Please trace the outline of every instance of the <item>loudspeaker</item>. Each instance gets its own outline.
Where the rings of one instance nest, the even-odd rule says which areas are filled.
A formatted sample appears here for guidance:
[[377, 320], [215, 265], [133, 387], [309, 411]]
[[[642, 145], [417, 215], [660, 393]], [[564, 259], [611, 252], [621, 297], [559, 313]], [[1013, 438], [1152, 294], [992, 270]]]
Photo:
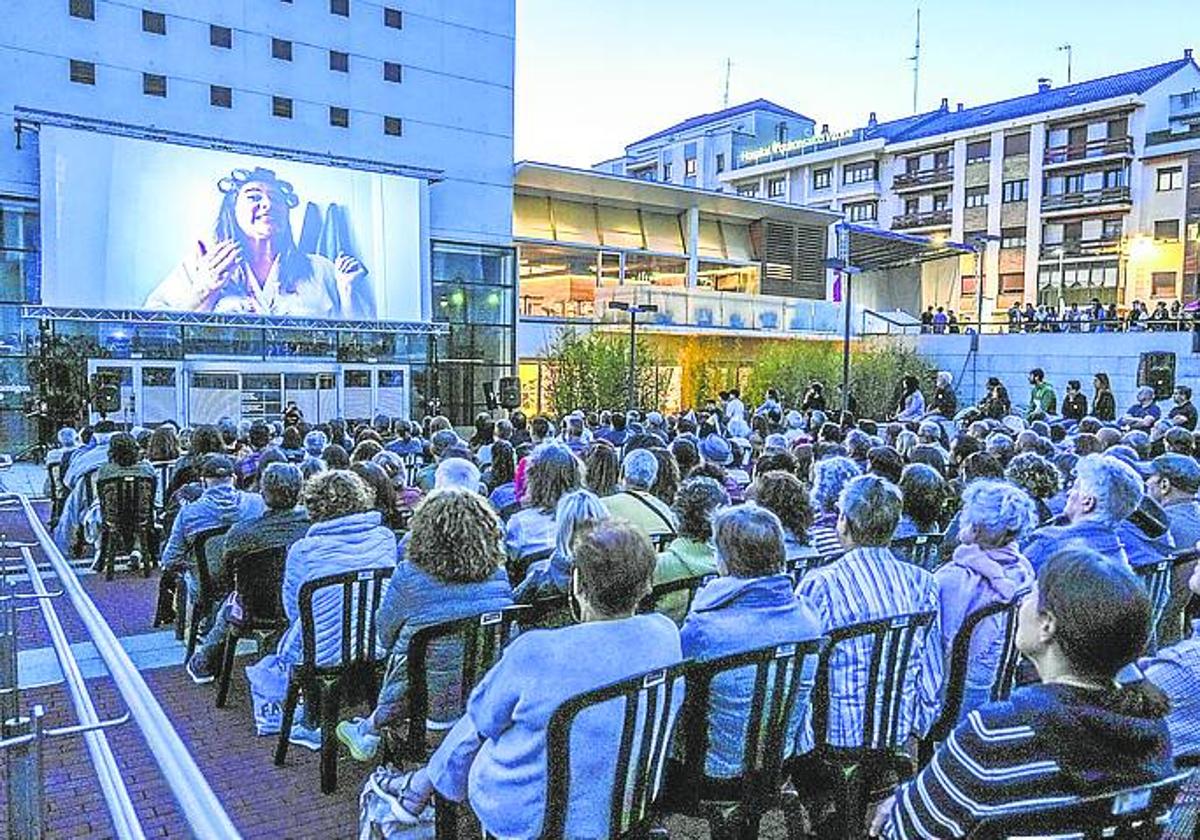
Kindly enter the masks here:
[[502, 407], [506, 409], [513, 409], [517, 408], [521, 405], [522, 399], [520, 378], [513, 376], [499, 378], [499, 402]]
[[119, 389], [114, 385], [103, 383], [97, 387], [93, 401], [94, 410], [104, 414], [117, 412], [121, 410]]
[[1172, 352], [1145, 352], [1140, 355], [1137, 383], [1138, 387], [1149, 386], [1155, 390], [1155, 400], [1163, 400], [1170, 397], [1175, 387], [1176, 354]]
[[485, 382], [482, 386], [485, 400], [485, 404], [488, 410], [494, 410], [500, 406], [496, 398], [495, 391], [495, 385], [491, 382]]

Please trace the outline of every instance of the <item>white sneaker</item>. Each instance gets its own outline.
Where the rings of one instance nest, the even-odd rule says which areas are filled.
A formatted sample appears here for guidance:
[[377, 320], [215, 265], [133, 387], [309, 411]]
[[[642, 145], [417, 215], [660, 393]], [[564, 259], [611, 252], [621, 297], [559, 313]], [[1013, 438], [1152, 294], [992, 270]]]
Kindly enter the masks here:
[[293, 725], [289, 735], [289, 743], [305, 747], [313, 751], [320, 751], [322, 743], [322, 734], [320, 728], [306, 728], [300, 720], [296, 720]]
[[347, 747], [353, 759], [360, 762], [369, 762], [375, 757], [381, 740], [380, 736], [368, 730], [368, 719], [362, 718], [356, 718], [350, 721], [340, 721], [335, 731], [339, 741]]

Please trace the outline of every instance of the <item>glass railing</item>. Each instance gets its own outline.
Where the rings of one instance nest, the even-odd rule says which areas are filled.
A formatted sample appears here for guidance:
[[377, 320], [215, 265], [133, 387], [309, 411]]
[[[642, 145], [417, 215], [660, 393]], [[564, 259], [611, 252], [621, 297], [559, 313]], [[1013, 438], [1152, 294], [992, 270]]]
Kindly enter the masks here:
[[[596, 294], [596, 320], [602, 323], [627, 323], [628, 316], [622, 311], [609, 309], [608, 302], [617, 301], [632, 305], [654, 305], [658, 311], [639, 315], [639, 323], [649, 326], [703, 328], [764, 332], [822, 334], [840, 334], [843, 328], [843, 309], [841, 304], [822, 300], [800, 299], [778, 296], [723, 292], [694, 288], [639, 286], [599, 288]], [[857, 330], [856, 318], [852, 318], [852, 330]]]

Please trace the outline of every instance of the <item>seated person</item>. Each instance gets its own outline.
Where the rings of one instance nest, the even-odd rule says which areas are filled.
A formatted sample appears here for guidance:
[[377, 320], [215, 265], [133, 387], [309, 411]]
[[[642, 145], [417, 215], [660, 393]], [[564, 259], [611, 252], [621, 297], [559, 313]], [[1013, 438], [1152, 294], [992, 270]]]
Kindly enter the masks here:
[[538, 446], [529, 458], [525, 472], [523, 503], [526, 507], [510, 517], [506, 526], [505, 545], [510, 559], [516, 560], [553, 549], [556, 541], [557, 529], [555, 518], [557, 504], [565, 493], [578, 489], [583, 485], [583, 465], [566, 446], [555, 442], [548, 442]]
[[948, 492], [947, 483], [937, 470], [925, 464], [911, 463], [904, 467], [899, 486], [903, 496], [902, 516], [892, 539], [942, 533], [943, 508]]
[[[938, 611], [938, 589], [931, 573], [898, 558], [888, 547], [901, 515], [902, 503], [900, 489], [884, 479], [868, 475], [851, 479], [842, 491], [837, 531], [847, 553], [830, 564], [814, 570], [801, 579], [796, 593], [811, 600], [826, 630], [918, 612]], [[865, 637], [839, 645], [830, 656], [830, 683], [827, 743], [834, 747], [857, 747], [863, 738], [865, 692], [872, 640]], [[939, 622], [935, 619], [929, 630], [915, 639], [911, 666], [904, 682], [898, 737], [903, 742], [910, 733], [925, 734], [940, 711], [943, 674], [943, 653]]]
[[96, 500], [93, 495], [95, 471], [109, 461], [108, 449], [116, 427], [111, 421], [103, 421], [96, 425], [92, 438], [87, 444], [66, 453], [70, 460], [63, 472], [62, 481], [68, 493], [54, 531], [55, 542], [67, 556], [78, 556], [77, 552], [86, 546], [84, 535], [84, 522]]
[[[667, 617], [654, 613], [635, 615], [638, 603], [648, 593], [655, 560], [654, 549], [643, 531], [627, 523], [613, 520], [598, 523], [579, 540], [575, 548], [571, 596], [577, 600], [581, 624], [552, 630], [531, 630], [518, 636], [471, 694], [465, 713], [425, 766], [405, 778], [400, 793], [402, 821], [415, 825], [436, 791], [453, 802], [469, 802], [485, 833], [507, 837], [537, 837], [545, 816], [547, 779], [547, 729], [552, 713], [568, 698], [620, 680], [678, 663], [682, 658], [678, 630]], [[606, 704], [577, 719], [571, 738], [571, 787], [565, 823], [568, 837], [609, 837], [610, 792], [623, 713], [621, 704]], [[674, 714], [683, 697], [676, 692]]]
[[[1018, 540], [1033, 527], [1036, 520], [1033, 503], [1025, 492], [1009, 483], [991, 480], [978, 480], [964, 488], [959, 521], [959, 545], [948, 562], [933, 573], [939, 590], [940, 620], [944, 653], [948, 662], [956, 638], [965, 620], [976, 611], [996, 603], [1009, 603], [1034, 583], [1033, 568], [1018, 549]], [[994, 616], [975, 628], [971, 644], [968, 671], [960, 713], [960, 721], [970, 711], [989, 700], [997, 665], [1002, 655], [1003, 625], [1001, 616]]]
[[[499, 519], [483, 497], [464, 489], [434, 490], [414, 515], [405, 559], [398, 564], [376, 615], [379, 644], [390, 651], [389, 664], [375, 710], [365, 718], [340, 722], [336, 734], [357, 762], [374, 759], [384, 727], [401, 728], [407, 718], [407, 656], [410, 641], [418, 629], [502, 609], [512, 604], [512, 591], [503, 567], [505, 560]], [[432, 643], [427, 661], [428, 720], [444, 729], [463, 714], [461, 706], [450, 696], [461, 670], [462, 640], [447, 638]]]
[[626, 520], [641, 528], [651, 538], [675, 535], [677, 528], [675, 516], [667, 505], [650, 492], [658, 472], [658, 462], [654, 454], [645, 449], [635, 449], [627, 453], [622, 464], [622, 478], [621, 489], [616, 493], [602, 500], [613, 517]]
[[1155, 394], [1154, 389], [1148, 386], [1143, 386], [1137, 389], [1137, 402], [1117, 421], [1120, 428], [1127, 430], [1134, 429], [1150, 431], [1161, 416], [1161, 411], [1155, 402]]
[[[1200, 757], [1200, 691], [1196, 690], [1200, 682], [1200, 620], [1194, 620], [1191, 636], [1168, 647], [1161, 648], [1156, 655], [1139, 660], [1139, 665], [1146, 679], [1166, 695], [1171, 705], [1166, 719], [1171, 738], [1172, 753], [1178, 759], [1186, 756], [1194, 761]], [[1200, 565], [1193, 564], [1188, 584], [1191, 593], [1200, 598]]]
[[[678, 489], [672, 509], [679, 523], [678, 535], [658, 557], [653, 580], [654, 585], [678, 580], [716, 574], [718, 570], [717, 556], [711, 542], [713, 534], [712, 520], [718, 509], [729, 505], [729, 496], [723, 487], [714, 479], [707, 477], [695, 477], [685, 481]], [[679, 623], [683, 620], [687, 604], [687, 592], [676, 592], [663, 598], [656, 609]]]
[[[1182, 550], [1196, 545], [1200, 540], [1200, 501], [1196, 500], [1200, 488], [1200, 467], [1194, 458], [1176, 453], [1167, 453], [1154, 459], [1145, 469], [1145, 493], [1162, 507], [1170, 534], [1177, 549]], [[1184, 636], [1184, 610], [1190, 598], [1189, 581], [1197, 564], [1193, 561], [1177, 567], [1174, 571], [1170, 596], [1156, 632], [1159, 645], [1171, 645]]]
[[1018, 688], [1007, 701], [986, 704], [970, 713], [938, 750], [930, 764], [877, 808], [870, 835], [888, 838], [959, 837], [970, 834], [982, 814], [1000, 815], [1030, 807], [1031, 802], [1056, 802], [1162, 779], [1173, 771], [1166, 720], [1168, 702], [1148, 684], [1121, 686], [1114, 681], [1118, 672], [1136, 657], [1146, 644], [1152, 608], [1141, 584], [1126, 565], [1079, 546], [1054, 553], [1039, 569], [1035, 589], [1022, 603], [1017, 634], [1017, 647], [1035, 666], [1042, 682]]
[[[790, 578], [786, 575], [782, 524], [773, 513], [753, 503], [719, 511], [713, 525], [719, 577], [705, 585], [697, 594], [680, 632], [684, 656], [702, 661], [769, 646], [815, 639], [822, 635], [822, 622], [807, 599], [793, 593]], [[706, 777], [732, 779], [743, 773], [746, 730], [756, 670], [748, 666], [718, 677], [713, 683], [709, 706], [709, 747], [705, 762]], [[816, 669], [816, 656], [804, 663], [804, 674], [788, 729], [785, 752], [812, 750], [810, 697]]]
[[610, 518], [608, 511], [597, 496], [589, 490], [579, 489], [563, 494], [558, 503], [555, 516], [557, 534], [554, 552], [549, 558], [534, 561], [527, 570], [524, 580], [514, 589], [513, 598], [517, 603], [530, 604], [538, 600], [567, 594], [569, 590], [572, 564], [572, 547], [575, 541], [587, 528], [599, 521]]
[[[302, 488], [300, 468], [292, 464], [274, 463], [267, 466], [260, 481], [260, 488], [265, 510], [260, 517], [241, 520], [231, 526], [225, 537], [220, 566], [222, 575], [232, 581], [234, 558], [269, 549], [289, 547], [306, 535], [310, 524], [307, 512], [297, 506]], [[196, 684], [212, 682], [222, 653], [232, 602], [231, 598], [221, 606], [210, 630], [200, 643], [187, 665], [188, 674]]]
[[784, 530], [784, 549], [787, 562], [819, 555], [810, 542], [808, 532], [813, 520], [813, 513], [807, 487], [793, 474], [779, 470], [758, 472], [756, 468], [756, 476], [749, 489], [749, 497], [758, 505], [772, 512], [779, 518]]
[[[843, 489], [852, 479], [860, 475], [860, 470], [847, 456], [832, 456], [814, 462], [812, 468], [812, 479], [811, 500], [815, 516], [808, 533], [810, 544], [823, 556], [839, 553], [843, 548], [838, 532], [839, 511], [838, 506]], [[889, 532], [888, 541], [893, 536]]]

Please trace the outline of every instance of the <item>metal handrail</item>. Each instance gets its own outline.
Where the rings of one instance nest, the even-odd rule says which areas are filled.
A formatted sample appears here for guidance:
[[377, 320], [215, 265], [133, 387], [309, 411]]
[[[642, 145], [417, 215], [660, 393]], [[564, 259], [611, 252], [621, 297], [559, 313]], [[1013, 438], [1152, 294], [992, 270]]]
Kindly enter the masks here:
[[241, 836], [162, 708], [64, 557], [49, 535], [26, 497], [19, 494], [6, 494], [19, 501], [38, 542], [97, 650], [184, 814], [192, 831], [197, 837], [235, 840]]

